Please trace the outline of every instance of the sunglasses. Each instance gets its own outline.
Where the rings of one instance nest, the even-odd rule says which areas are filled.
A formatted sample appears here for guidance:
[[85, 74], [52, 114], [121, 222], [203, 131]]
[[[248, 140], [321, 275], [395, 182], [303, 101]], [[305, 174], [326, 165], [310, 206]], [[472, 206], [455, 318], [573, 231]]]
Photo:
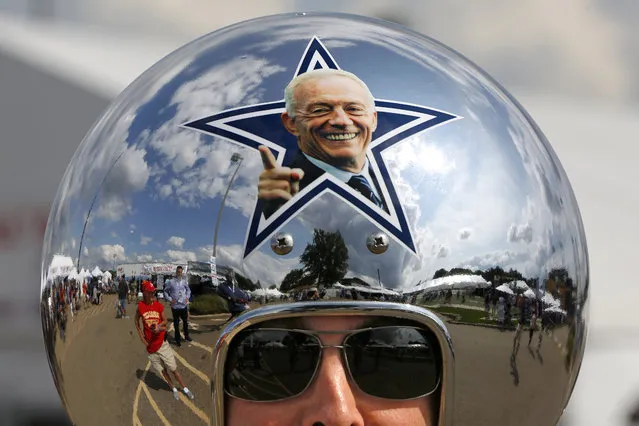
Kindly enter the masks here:
[[[322, 350], [326, 348], [336, 348], [341, 350], [343, 360], [352, 383], [363, 392], [375, 397], [397, 400], [406, 400], [427, 396], [439, 387], [441, 364], [438, 346], [431, 331], [409, 326], [384, 326], [380, 327], [343, 331], [313, 331], [293, 329], [269, 328], [246, 329], [237, 334], [231, 342], [225, 365], [225, 391], [227, 395], [244, 400], [260, 402], [282, 401], [302, 394], [312, 383], [320, 366]], [[342, 345], [323, 345], [319, 337], [323, 334], [346, 334]]]

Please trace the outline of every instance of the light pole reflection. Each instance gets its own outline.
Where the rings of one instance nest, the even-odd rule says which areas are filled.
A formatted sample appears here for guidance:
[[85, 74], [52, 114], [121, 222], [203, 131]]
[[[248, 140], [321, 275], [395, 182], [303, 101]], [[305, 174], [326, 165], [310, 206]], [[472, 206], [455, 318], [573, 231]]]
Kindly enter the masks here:
[[[236, 168], [233, 173], [230, 179], [221, 203], [217, 218], [214, 232], [213, 247], [211, 262], [213, 267], [216, 269], [216, 265], [213, 265], [216, 261], [216, 253], [218, 233], [222, 214], [229, 191], [240, 167], [243, 160], [243, 157], [238, 153], [233, 153], [230, 159], [231, 164], [237, 164]], [[214, 279], [213, 285], [217, 285], [217, 277], [216, 275]]]
[[125, 148], [115, 159], [111, 165], [103, 178], [101, 183], [92, 201], [89, 209], [84, 223], [82, 232], [79, 243], [77, 262], [77, 266], [78, 272], [80, 269], [80, 264], [81, 254], [82, 248], [87, 226], [93, 209], [97, 200], [97, 199], [101, 192], [101, 188], [103, 187], [106, 180], [114, 167], [120, 159], [127, 151]]

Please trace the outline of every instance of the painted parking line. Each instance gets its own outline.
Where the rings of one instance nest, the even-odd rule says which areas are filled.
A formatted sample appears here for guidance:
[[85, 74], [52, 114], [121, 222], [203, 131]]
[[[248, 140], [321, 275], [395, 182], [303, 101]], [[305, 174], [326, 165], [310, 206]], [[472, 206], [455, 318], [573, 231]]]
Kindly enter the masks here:
[[189, 370], [194, 374], [196, 375], [208, 385], [209, 383], [210, 385], [210, 380], [206, 374], [194, 367], [189, 363], [175, 351], [174, 350], [175, 357]]
[[[150, 392], [144, 381], [151, 366], [150, 360], [144, 370], [137, 388], [133, 403], [132, 425], [137, 426], [143, 426], [138, 416], [138, 411], [140, 403], [141, 395], [144, 392], [152, 407], [162, 422], [166, 426], [170, 426], [170, 422], [166, 418], [152, 397]], [[180, 391], [180, 400], [197, 416], [206, 424], [210, 426], [210, 417], [203, 410], [198, 407]], [[210, 385], [210, 378], [203, 372], [192, 365], [181, 356], [177, 351], [173, 350], [176, 359], [185, 367], [208, 385]], [[212, 348], [191, 340], [190, 344], [209, 353], [212, 353]], [[171, 322], [167, 328], [167, 333], [174, 331], [174, 327]], [[193, 323], [189, 323], [189, 328], [195, 329], [199, 326]]]
[[207, 416], [205, 412], [199, 408], [189, 399], [184, 395], [180, 392], [180, 398], [185, 404], [188, 407], [202, 420], [208, 425], [210, 426], [210, 420], [209, 416]]
[[[212, 354], [212, 348], [209, 347], [197, 342], [193, 340], [187, 343], [190, 345], [192, 345], [206, 351], [210, 354]], [[174, 330], [174, 326], [171, 322], [167, 328], [167, 333], [169, 334], [173, 332]], [[198, 328], [197, 324], [191, 323], [189, 323], [189, 328], [197, 329]], [[197, 327], [192, 327], [192, 325], [194, 325]]]
[[210, 354], [212, 354], [213, 351], [212, 348], [202, 344], [195, 341], [192, 341], [188, 343], [190, 344], [206, 351]]
[[[138, 416], [138, 410], [140, 402], [140, 396], [144, 392], [152, 407], [162, 422], [166, 426], [170, 426], [170, 422], [166, 418], [153, 398], [144, 381], [151, 366], [150, 360], [146, 366], [138, 385], [134, 399], [133, 407], [132, 424], [135, 426], [143, 426]], [[210, 418], [203, 410], [198, 407], [189, 399], [180, 392], [180, 400], [197, 416], [206, 424], [210, 426]], [[210, 384], [210, 379], [201, 371], [194, 367], [175, 351], [173, 352], [178, 361], [207, 384]]]
[[133, 417], [132, 421], [133, 425], [139, 424], [140, 422], [137, 413], [139, 402], [140, 397], [142, 390], [142, 385], [144, 382], [145, 377], [151, 366], [151, 362], [149, 361], [146, 366], [141, 377], [140, 376], [140, 381], [138, 385], [134, 399], [133, 408]]
[[152, 407], [162, 422], [165, 426], [171, 426], [171, 425], [163, 414], [159, 407], [155, 401], [152, 397], [145, 383], [141, 382], [142, 389], [149, 401]]

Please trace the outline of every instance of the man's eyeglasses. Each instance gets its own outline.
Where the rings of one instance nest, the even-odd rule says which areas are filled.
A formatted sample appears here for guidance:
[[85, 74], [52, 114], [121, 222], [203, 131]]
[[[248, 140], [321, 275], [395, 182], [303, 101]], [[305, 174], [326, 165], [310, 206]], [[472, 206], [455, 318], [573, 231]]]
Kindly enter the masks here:
[[[231, 340], [226, 362], [224, 387], [227, 394], [233, 397], [250, 401], [269, 402], [280, 401], [300, 395], [312, 384], [320, 365], [322, 350], [327, 347], [340, 349], [351, 380], [362, 392], [376, 397], [397, 400], [413, 399], [428, 395], [437, 389], [440, 381], [441, 361], [437, 344], [430, 332], [416, 327], [404, 326], [385, 326], [345, 331], [316, 331], [274, 328], [258, 328], [243, 330]], [[318, 337], [322, 334], [346, 334], [342, 345], [324, 345]]]

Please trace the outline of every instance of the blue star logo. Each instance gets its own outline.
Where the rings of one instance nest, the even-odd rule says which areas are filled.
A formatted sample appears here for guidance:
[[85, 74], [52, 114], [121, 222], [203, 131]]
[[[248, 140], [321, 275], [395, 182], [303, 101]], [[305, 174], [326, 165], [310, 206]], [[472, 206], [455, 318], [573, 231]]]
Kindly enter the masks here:
[[[370, 168], [376, 177], [377, 191], [383, 200], [384, 208], [380, 208], [363, 195], [328, 173], [324, 173], [267, 218], [263, 213], [264, 202], [258, 199], [250, 220], [244, 248], [245, 259], [314, 200], [327, 192], [332, 192], [388, 233], [390, 237], [414, 253], [416, 249], [411, 229], [382, 155], [385, 150], [406, 139], [439, 125], [461, 118], [456, 115], [423, 106], [388, 100], [374, 99], [377, 113], [377, 127], [372, 137], [367, 154]], [[231, 142], [257, 151], [259, 146], [267, 146], [274, 155], [278, 166], [290, 164], [298, 150], [297, 139], [282, 126], [281, 115], [285, 110], [285, 100], [264, 103], [231, 109], [183, 124], [182, 126], [210, 135], [215, 135]], [[321, 69], [340, 69], [334, 58], [318, 38], [314, 37], [307, 46], [293, 77], [312, 70]]]

